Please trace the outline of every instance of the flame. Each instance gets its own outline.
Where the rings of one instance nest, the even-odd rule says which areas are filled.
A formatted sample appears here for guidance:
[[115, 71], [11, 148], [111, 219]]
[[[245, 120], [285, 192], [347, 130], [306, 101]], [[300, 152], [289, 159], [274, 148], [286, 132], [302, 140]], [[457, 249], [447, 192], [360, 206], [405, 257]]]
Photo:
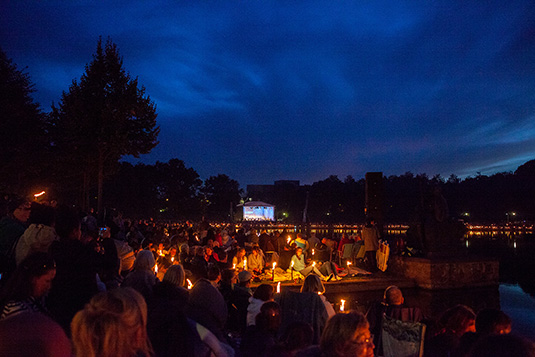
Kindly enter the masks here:
[[273, 270], [274, 270], [276, 266], [276, 262], [273, 262]]
[[291, 261], [291, 266], [293, 269], [294, 263], [294, 261]]
[[158, 265], [156, 264], [154, 268], [155, 273], [158, 274]]
[[345, 304], [346, 300], [342, 299], [341, 298], [340, 305], [340, 312], [343, 312], [345, 308]]
[[276, 293], [280, 293], [281, 282], [278, 282], [277, 287]]
[[45, 194], [46, 192], [44, 191], [42, 191], [39, 193], [34, 194], [35, 199], [36, 198], [41, 196]]
[[193, 284], [190, 279], [186, 279], [187, 281], [188, 287], [186, 288], [191, 289], [192, 289], [193, 285]]

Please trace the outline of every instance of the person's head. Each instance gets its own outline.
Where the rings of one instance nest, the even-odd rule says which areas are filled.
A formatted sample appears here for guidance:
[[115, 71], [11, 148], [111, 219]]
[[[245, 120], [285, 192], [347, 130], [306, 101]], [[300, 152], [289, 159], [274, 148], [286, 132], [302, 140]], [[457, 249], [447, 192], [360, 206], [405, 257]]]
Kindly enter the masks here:
[[204, 254], [207, 256], [211, 256], [213, 253], [213, 248], [210, 246], [205, 246], [204, 249]]
[[302, 255], [303, 251], [304, 250], [300, 247], [297, 247], [295, 251], [295, 255], [298, 257], [300, 257]]
[[535, 344], [533, 341], [511, 334], [492, 334], [483, 337], [476, 342], [470, 351], [469, 357], [515, 357], [519, 356], [526, 357], [535, 357]]
[[360, 313], [354, 311], [347, 313], [339, 313], [333, 316], [328, 320], [320, 340], [320, 348], [324, 355], [329, 356], [343, 357], [347, 356], [356, 357], [372, 357], [374, 354], [373, 336], [370, 334], [368, 321], [366, 320], [365, 316]]
[[287, 349], [291, 351], [296, 351], [304, 349], [312, 345], [314, 333], [314, 331], [310, 324], [303, 322], [292, 322], [288, 327], [283, 337], [283, 342]]
[[404, 303], [404, 299], [403, 295], [401, 291], [397, 286], [393, 285], [386, 288], [384, 294], [384, 302], [389, 305], [401, 305]]
[[140, 250], [137, 254], [134, 264], [134, 270], [142, 270], [151, 271], [154, 267], [156, 263], [152, 252], [148, 250]]
[[238, 275], [235, 269], [227, 269], [223, 270], [221, 279], [223, 283], [230, 284], [234, 284], [237, 282], [238, 276]]
[[301, 288], [301, 292], [310, 292], [323, 294], [325, 291], [324, 285], [322, 284], [321, 280], [318, 275], [313, 274], [309, 274], [305, 279]]
[[239, 285], [244, 286], [249, 286], [252, 278], [252, 274], [248, 271], [246, 270], [242, 270], [238, 275]]
[[164, 275], [163, 280], [168, 282], [174, 285], [174, 286], [183, 287], [185, 282], [185, 272], [182, 266], [178, 264], [174, 265], [169, 266], [169, 267]]
[[273, 299], [273, 294], [274, 290], [272, 285], [268, 284], [260, 284], [256, 289], [253, 295], [253, 298], [258, 299], [264, 301], [269, 301]]
[[177, 251], [176, 247], [172, 246], [169, 250], [169, 255], [172, 257], [176, 256], [177, 252]]
[[8, 215], [22, 223], [27, 222], [30, 216], [31, 210], [31, 206], [30, 202], [26, 199], [21, 197], [15, 197], [8, 202]]
[[502, 311], [497, 309], [489, 309], [482, 309], [477, 315], [475, 321], [475, 327], [477, 333], [486, 334], [507, 334], [511, 332], [511, 328], [512, 322], [510, 317]]
[[215, 264], [208, 263], [207, 275], [207, 279], [211, 281], [218, 282], [220, 282], [219, 281], [221, 277], [221, 272], [219, 267]]
[[30, 215], [28, 223], [33, 224], [42, 224], [48, 226], [55, 226], [55, 209], [50, 206], [37, 203], [32, 203], [31, 208]]
[[281, 324], [280, 306], [277, 302], [273, 301], [268, 301], [261, 306], [260, 313], [256, 316], [255, 321], [257, 327], [262, 330], [266, 330], [274, 332], [278, 331]]
[[258, 246], [254, 246], [252, 249], [252, 254], [255, 256], [257, 256], [259, 253], [260, 248]]
[[20, 301], [31, 297], [40, 298], [46, 295], [49, 291], [56, 273], [56, 266], [52, 257], [46, 253], [38, 252], [30, 255], [23, 260], [16, 269], [2, 290], [0, 297], [0, 306], [11, 300]]
[[467, 332], [476, 332], [475, 327], [475, 320], [476, 316], [472, 309], [464, 305], [457, 305], [444, 312], [440, 319], [440, 324], [447, 330], [451, 331], [456, 335], [460, 337]]
[[147, 317], [147, 306], [141, 294], [130, 288], [119, 288], [97, 294], [84, 308], [75, 315], [71, 323], [72, 339], [76, 356], [88, 357], [137, 356], [151, 356], [152, 350], [146, 331]]
[[0, 356], [6, 356], [29, 357], [37, 356], [50, 357], [71, 357], [71, 343], [60, 325], [44, 314], [29, 312], [24, 312], [0, 321]]
[[237, 251], [236, 256], [240, 258], [245, 256], [246, 250], [245, 252], [245, 248], [239, 248]]
[[186, 243], [185, 243], [180, 246], [180, 252], [186, 254], [188, 254], [189, 250], [189, 245]]
[[60, 239], [64, 241], [69, 240], [79, 240], [81, 236], [81, 221], [78, 213], [74, 210], [68, 207], [60, 207], [57, 211], [55, 229]]

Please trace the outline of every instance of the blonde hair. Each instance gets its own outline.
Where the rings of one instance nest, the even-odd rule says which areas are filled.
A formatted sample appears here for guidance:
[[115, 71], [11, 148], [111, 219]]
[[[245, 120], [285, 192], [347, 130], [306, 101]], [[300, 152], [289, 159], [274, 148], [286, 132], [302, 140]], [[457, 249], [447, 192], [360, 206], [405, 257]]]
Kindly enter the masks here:
[[183, 267], [180, 265], [171, 265], [167, 270], [163, 278], [163, 281], [166, 281], [176, 286], [180, 287], [184, 286], [185, 278], [185, 273]]
[[71, 323], [72, 338], [76, 357], [108, 357], [153, 356], [153, 351], [146, 332], [147, 318], [147, 308], [144, 297], [132, 288], [118, 288], [110, 291], [101, 293], [93, 297], [89, 303], [80, 311], [76, 314]]

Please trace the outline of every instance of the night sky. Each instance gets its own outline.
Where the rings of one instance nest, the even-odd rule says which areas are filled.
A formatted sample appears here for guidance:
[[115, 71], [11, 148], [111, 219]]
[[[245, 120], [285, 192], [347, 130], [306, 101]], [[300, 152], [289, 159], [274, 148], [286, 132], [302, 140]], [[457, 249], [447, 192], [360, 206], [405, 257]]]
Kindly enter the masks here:
[[248, 184], [269, 184], [286, 178], [308, 184], [337, 174], [343, 180], [348, 174], [359, 180], [367, 171], [381, 171], [388, 176], [407, 172], [465, 176], [515, 170], [520, 164], [535, 158], [535, 1], [521, 1], [310, 1], [64, 1], [27, 1], [3, 0], [0, 5], [0, 47], [35, 82], [34, 98], [46, 112], [75, 79], [79, 80], [95, 51], [99, 35], [116, 43], [127, 71], [141, 83], [157, 106], [160, 144], [140, 161], [150, 164], [178, 157], [205, 179], [223, 172], [244, 186]]

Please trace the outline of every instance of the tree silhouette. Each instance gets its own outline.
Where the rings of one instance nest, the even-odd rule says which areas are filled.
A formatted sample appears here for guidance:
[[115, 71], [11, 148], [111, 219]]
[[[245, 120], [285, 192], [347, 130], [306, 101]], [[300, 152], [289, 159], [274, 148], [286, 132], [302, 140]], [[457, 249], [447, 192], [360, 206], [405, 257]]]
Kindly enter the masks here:
[[206, 207], [206, 218], [210, 220], [223, 221], [231, 221], [230, 211], [239, 203], [241, 191], [238, 182], [223, 174], [220, 174], [216, 176], [212, 176], [205, 180], [203, 190]]
[[120, 158], [126, 155], [137, 157], [148, 152], [157, 145], [157, 136], [160, 128], [156, 124], [155, 106], [148, 96], [145, 96], [145, 87], [138, 87], [138, 78], [132, 79], [123, 67], [123, 62], [116, 45], [109, 39], [103, 49], [101, 38], [99, 39], [97, 49], [79, 82], [73, 81], [68, 92], [64, 92], [58, 108], [53, 107], [54, 140], [57, 156], [63, 165], [68, 165], [68, 170], [81, 179], [82, 193], [82, 207], [87, 209], [89, 188], [96, 178], [97, 183], [98, 211], [102, 211], [103, 199], [103, 183], [105, 175], [112, 171]]
[[8, 192], [26, 195], [32, 184], [36, 183], [42, 168], [47, 150], [46, 129], [46, 117], [41, 111], [38, 104], [34, 102], [30, 95], [34, 90], [28, 74], [20, 71], [0, 48], [0, 110], [1, 114], [0, 125], [0, 179], [0, 192]]

